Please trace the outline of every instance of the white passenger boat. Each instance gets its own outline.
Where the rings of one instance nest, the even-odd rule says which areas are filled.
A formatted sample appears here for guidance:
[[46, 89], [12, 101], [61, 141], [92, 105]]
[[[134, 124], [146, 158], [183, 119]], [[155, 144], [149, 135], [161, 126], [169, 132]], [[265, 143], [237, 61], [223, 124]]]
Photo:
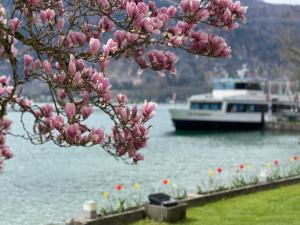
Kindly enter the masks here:
[[276, 120], [276, 115], [284, 110], [293, 111], [298, 111], [299, 107], [299, 103], [291, 100], [290, 96], [284, 95], [278, 95], [266, 94], [262, 89], [260, 82], [242, 79], [223, 79], [214, 82], [213, 90], [212, 93], [191, 96], [188, 100], [188, 105], [186, 109], [171, 109], [169, 110], [173, 123], [177, 130], [188, 130], [231, 129], [237, 129], [235, 130], [245, 129], [249, 130], [256, 129], [260, 129], [264, 127], [265, 122], [269, 121]]

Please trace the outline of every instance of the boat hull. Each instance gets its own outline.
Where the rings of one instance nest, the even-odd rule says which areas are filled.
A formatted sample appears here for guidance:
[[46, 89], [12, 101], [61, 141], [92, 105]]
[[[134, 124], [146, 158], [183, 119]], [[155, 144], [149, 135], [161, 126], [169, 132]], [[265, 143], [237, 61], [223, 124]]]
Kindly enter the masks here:
[[177, 131], [178, 130], [258, 130], [263, 128], [264, 127], [263, 123], [242, 122], [231, 122], [211, 121], [201, 121], [197, 120], [193, 121], [189, 120], [180, 120], [172, 119], [173, 123]]
[[215, 130], [219, 129], [226, 130], [257, 130], [263, 128], [264, 126], [265, 117], [264, 114], [258, 113], [225, 113], [221, 111], [213, 112], [207, 112], [191, 110], [181, 109], [170, 109], [169, 111], [174, 125], [177, 130]]

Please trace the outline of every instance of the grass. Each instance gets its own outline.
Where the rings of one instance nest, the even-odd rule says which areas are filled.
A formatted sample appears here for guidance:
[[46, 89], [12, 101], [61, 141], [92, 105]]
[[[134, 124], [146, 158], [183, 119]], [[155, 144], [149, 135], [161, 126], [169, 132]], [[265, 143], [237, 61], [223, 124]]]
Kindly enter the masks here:
[[[293, 185], [279, 188], [274, 190], [261, 192], [229, 199], [212, 203], [202, 206], [188, 209], [187, 214], [187, 219], [174, 224], [185, 225], [300, 225], [300, 185]], [[142, 220], [131, 225], [167, 225], [167, 223], [160, 223], [147, 220]]]

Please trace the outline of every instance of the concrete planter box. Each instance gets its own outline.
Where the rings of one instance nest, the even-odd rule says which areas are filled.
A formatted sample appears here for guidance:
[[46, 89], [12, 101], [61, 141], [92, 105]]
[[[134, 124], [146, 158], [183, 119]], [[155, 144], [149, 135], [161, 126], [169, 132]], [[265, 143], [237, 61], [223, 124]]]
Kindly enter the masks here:
[[89, 220], [83, 217], [80, 217], [72, 220], [68, 225], [123, 225], [127, 223], [132, 223], [138, 220], [145, 218], [145, 211], [144, 207], [139, 209], [133, 210], [122, 213], [115, 214], [101, 217], [98, 216], [97, 218]]
[[150, 204], [147, 204], [145, 208], [147, 217], [156, 221], [163, 222], [176, 222], [176, 221], [184, 219], [186, 216], [186, 212], [187, 204], [185, 203], [179, 202], [178, 205], [170, 207], [159, 206]]

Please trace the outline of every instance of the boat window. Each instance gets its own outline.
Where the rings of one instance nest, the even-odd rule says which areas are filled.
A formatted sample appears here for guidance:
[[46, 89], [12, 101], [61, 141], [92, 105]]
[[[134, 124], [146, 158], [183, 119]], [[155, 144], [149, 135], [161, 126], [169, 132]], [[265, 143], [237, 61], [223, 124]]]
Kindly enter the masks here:
[[245, 83], [236, 83], [235, 85], [235, 89], [242, 90], [246, 89], [247, 84]]
[[227, 112], [236, 112], [253, 113], [262, 112], [266, 112], [268, 111], [268, 107], [267, 105], [251, 104], [235, 104], [229, 103], [227, 107]]
[[237, 82], [229, 81], [227, 82], [214, 82], [213, 85], [213, 89], [216, 90], [262, 90], [262, 88], [260, 84], [259, 83], [243, 82]]
[[195, 109], [193, 110], [199, 109], [198, 104], [199, 103], [191, 103], [191, 109]]
[[260, 84], [256, 83], [236, 83], [235, 85], [235, 89], [240, 90], [261, 90], [261, 88]]
[[272, 112], [279, 112], [285, 110], [291, 110], [292, 106], [291, 108], [291, 105], [287, 105], [279, 104], [281, 105], [277, 104], [273, 104], [272, 107]]
[[221, 110], [222, 106], [222, 103], [218, 102], [214, 103], [202, 103], [192, 102], [191, 105], [191, 109], [196, 110], [209, 110], [216, 111]]
[[216, 90], [231, 90], [235, 89], [235, 87], [234, 82], [214, 82], [213, 89]]
[[221, 103], [211, 103], [210, 105], [210, 109], [213, 110], [220, 110], [221, 108]]

